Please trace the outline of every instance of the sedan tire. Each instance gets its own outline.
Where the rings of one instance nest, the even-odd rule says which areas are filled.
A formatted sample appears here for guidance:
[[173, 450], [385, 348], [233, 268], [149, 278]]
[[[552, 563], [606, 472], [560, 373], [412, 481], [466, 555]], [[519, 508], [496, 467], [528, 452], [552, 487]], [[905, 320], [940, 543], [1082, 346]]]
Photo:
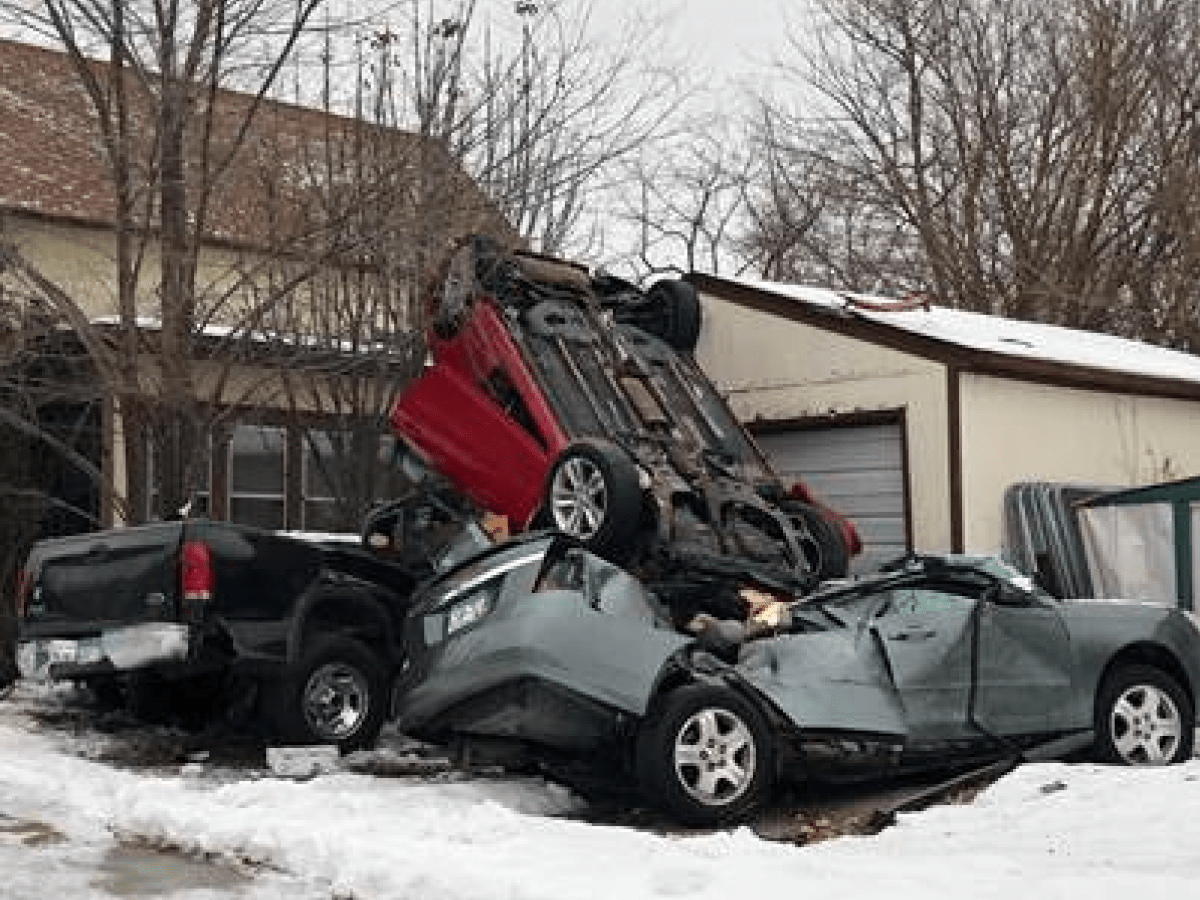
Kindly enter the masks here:
[[265, 694], [266, 712], [273, 726], [274, 736], [296, 745], [336, 745], [344, 753], [374, 745], [383, 723], [387, 680], [384, 668], [376, 656], [360, 641], [337, 635], [322, 635], [311, 641], [302, 658], [279, 680], [268, 685]]
[[639, 786], [647, 799], [686, 825], [709, 827], [741, 819], [761, 805], [774, 781], [773, 745], [769, 728], [762, 714], [747, 700], [730, 689], [721, 686], [693, 684], [672, 691], [662, 697], [639, 731], [636, 748], [636, 763]]
[[1194, 709], [1187, 696], [1175, 679], [1158, 668], [1145, 665], [1123, 665], [1107, 676], [1098, 692], [1096, 710], [1096, 755], [1101, 761], [1133, 766], [1164, 765], [1182, 761], [1192, 757], [1195, 723]]

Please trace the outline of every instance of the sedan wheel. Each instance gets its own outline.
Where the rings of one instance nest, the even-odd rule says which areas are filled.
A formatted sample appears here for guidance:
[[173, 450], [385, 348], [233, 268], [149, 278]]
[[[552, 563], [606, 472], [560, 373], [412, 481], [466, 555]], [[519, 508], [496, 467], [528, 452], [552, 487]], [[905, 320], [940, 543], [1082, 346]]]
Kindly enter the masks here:
[[1096, 729], [1098, 754], [1103, 760], [1128, 765], [1164, 765], [1181, 761], [1192, 756], [1195, 722], [1194, 709], [1175, 680], [1156, 668], [1138, 665], [1121, 668], [1107, 678], [1098, 696]]
[[595, 462], [585, 457], [572, 457], [565, 460], [556, 471], [551, 488], [551, 513], [555, 524], [560, 530], [584, 540], [593, 537], [604, 523], [608, 505], [608, 493], [603, 475]]
[[734, 802], [745, 793], [752, 783], [757, 761], [756, 747], [753, 738], [744, 722], [728, 710], [720, 708], [705, 708], [697, 712], [685, 721], [676, 735], [673, 753], [675, 777], [690, 797], [705, 805], [718, 806]]
[[692, 685], [672, 691], [663, 697], [640, 731], [636, 753], [639, 783], [648, 798], [687, 825], [710, 826], [742, 818], [761, 804], [773, 781], [773, 755], [770, 732], [760, 712], [742, 696], [722, 686]]

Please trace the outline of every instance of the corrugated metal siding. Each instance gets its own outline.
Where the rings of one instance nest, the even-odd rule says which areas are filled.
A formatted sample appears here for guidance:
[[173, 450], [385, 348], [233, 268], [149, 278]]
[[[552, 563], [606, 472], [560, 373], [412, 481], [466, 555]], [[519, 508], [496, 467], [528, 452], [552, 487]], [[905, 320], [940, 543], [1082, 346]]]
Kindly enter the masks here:
[[851, 518], [858, 528], [864, 544], [863, 553], [853, 561], [852, 572], [870, 571], [881, 563], [903, 554], [906, 548], [903, 449], [900, 423], [833, 427], [825, 429], [800, 429], [757, 434], [756, 439], [784, 481], [802, 479], [822, 501]]

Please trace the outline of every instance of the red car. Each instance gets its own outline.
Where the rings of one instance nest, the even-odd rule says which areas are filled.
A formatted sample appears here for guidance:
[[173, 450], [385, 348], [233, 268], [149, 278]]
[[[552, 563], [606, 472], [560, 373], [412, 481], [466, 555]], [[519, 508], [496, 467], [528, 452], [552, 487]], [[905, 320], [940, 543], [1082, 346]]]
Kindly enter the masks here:
[[658, 281], [647, 292], [615, 276], [592, 273], [579, 265], [523, 251], [506, 250], [487, 238], [473, 236], [461, 242], [446, 262], [429, 301], [431, 366], [400, 395], [391, 412], [391, 427], [432, 467], [482, 508], [506, 516], [513, 530], [552, 526], [571, 534], [614, 562], [633, 566], [666, 553], [677, 559], [691, 554], [739, 559], [806, 589], [819, 579], [844, 575], [850, 557], [862, 548], [851, 522], [814, 501], [802, 484], [783, 485], [691, 357], [700, 329], [700, 307], [694, 287], [681, 280]]

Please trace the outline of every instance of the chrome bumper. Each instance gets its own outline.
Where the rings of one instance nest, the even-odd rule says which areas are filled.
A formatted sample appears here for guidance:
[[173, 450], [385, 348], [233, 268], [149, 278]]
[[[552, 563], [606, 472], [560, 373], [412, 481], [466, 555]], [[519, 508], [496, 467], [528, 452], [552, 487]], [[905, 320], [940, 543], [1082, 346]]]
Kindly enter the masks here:
[[186, 625], [171, 623], [143, 623], [102, 632], [99, 636], [66, 639], [44, 638], [21, 641], [17, 649], [17, 662], [22, 678], [37, 680], [51, 680], [57, 678], [69, 678], [88, 670], [106, 669], [124, 671], [159, 663], [185, 660], [191, 645], [190, 629]]

